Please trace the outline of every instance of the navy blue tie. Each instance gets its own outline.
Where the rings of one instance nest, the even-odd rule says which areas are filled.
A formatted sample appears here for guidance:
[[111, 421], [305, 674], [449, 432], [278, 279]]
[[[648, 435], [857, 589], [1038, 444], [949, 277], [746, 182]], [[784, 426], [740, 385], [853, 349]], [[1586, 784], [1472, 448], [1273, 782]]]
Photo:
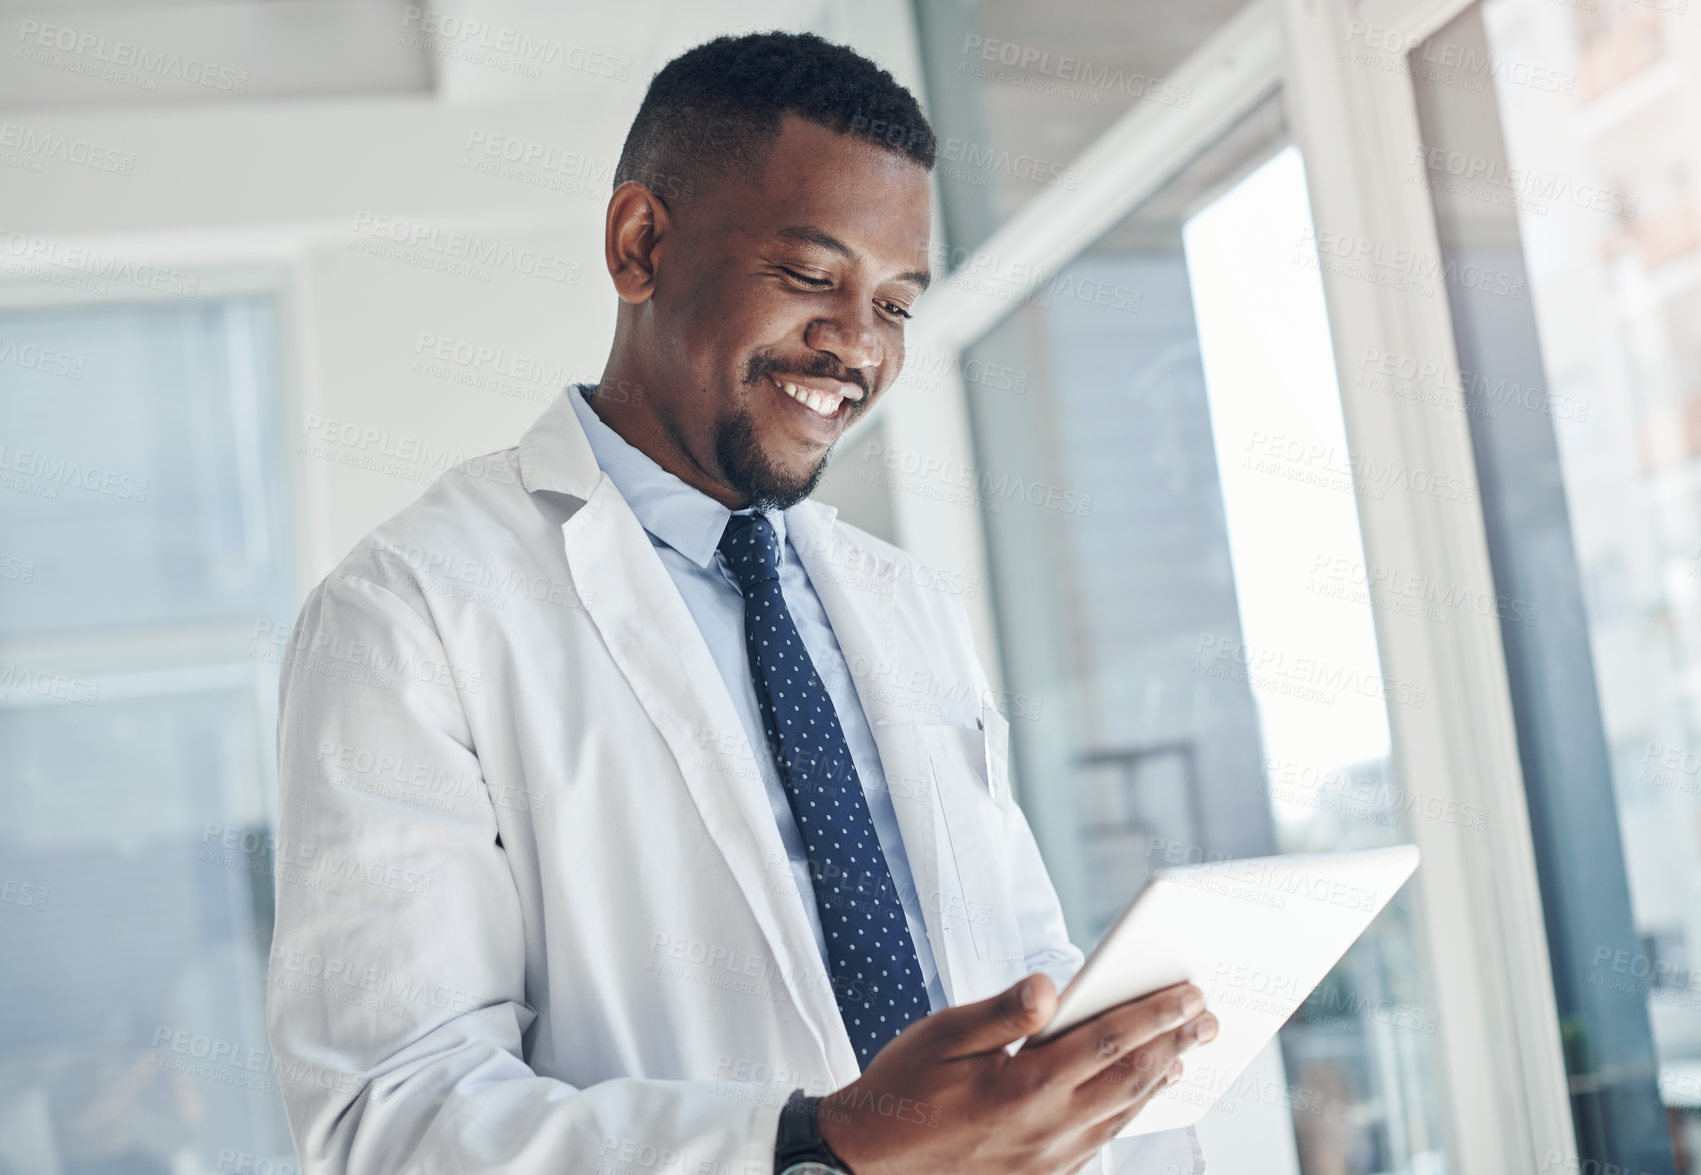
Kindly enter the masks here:
[[745, 632], [749, 661], [767, 738], [804, 842], [837, 1003], [862, 1068], [908, 1024], [929, 1014], [930, 1004], [909, 927], [836, 712], [783, 599], [779, 577], [780, 543], [771, 522], [759, 514], [731, 516], [718, 547], [739, 581], [745, 600]]

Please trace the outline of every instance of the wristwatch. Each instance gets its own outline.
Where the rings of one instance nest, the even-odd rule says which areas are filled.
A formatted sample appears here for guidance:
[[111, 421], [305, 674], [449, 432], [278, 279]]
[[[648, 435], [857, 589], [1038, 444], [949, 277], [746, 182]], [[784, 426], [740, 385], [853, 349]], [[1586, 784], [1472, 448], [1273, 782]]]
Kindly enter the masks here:
[[848, 1164], [834, 1153], [819, 1134], [817, 1113], [821, 1098], [805, 1096], [801, 1087], [791, 1093], [780, 1114], [776, 1141], [775, 1175], [853, 1175]]

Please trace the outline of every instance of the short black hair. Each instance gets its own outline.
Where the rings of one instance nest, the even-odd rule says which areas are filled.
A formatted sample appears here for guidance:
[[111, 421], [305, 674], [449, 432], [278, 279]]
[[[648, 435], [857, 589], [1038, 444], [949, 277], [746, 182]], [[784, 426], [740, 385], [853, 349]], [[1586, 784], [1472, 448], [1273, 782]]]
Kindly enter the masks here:
[[879, 66], [852, 49], [812, 34], [774, 31], [713, 39], [670, 60], [652, 79], [630, 129], [613, 178], [613, 187], [636, 178], [664, 198], [689, 200], [719, 180], [735, 174], [752, 175], [762, 167], [788, 113], [899, 153], [931, 171], [937, 151], [934, 133], [913, 94]]

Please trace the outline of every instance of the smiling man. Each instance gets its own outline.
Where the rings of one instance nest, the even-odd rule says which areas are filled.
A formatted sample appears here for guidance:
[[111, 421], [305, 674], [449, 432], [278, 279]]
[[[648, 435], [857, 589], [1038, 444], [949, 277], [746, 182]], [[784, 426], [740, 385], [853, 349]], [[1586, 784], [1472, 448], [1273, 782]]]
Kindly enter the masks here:
[[1190, 985], [1115, 1008], [1031, 1051], [1004, 1048], [1043, 1026], [1081, 960], [1006, 774], [1008, 735], [960, 606], [909, 558], [808, 499], [837, 440], [892, 387], [904, 363], [904, 328], [926, 286], [933, 135], [912, 96], [866, 58], [812, 36], [774, 33], [716, 40], [681, 55], [655, 76], [629, 133], [606, 216], [604, 254], [620, 304], [612, 350], [599, 384], [570, 386], [514, 448], [460, 466], [372, 534], [309, 594], [292, 635], [280, 693], [280, 819], [268, 1023], [303, 1172], [655, 1172], [661, 1175], [1121, 1171], [1173, 1175], [1203, 1170], [1191, 1131], [1112, 1140], [1180, 1069], [1180, 1054], [1216, 1029]]

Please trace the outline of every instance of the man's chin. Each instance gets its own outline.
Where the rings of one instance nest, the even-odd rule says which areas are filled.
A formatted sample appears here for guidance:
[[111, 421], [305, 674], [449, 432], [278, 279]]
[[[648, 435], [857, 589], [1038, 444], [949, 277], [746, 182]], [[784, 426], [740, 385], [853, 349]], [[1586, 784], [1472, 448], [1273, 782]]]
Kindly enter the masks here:
[[806, 473], [788, 476], [781, 474], [771, 466], [759, 471], [749, 469], [734, 485], [760, 512], [769, 513], [782, 512], [808, 497], [816, 488], [824, 475], [827, 463], [827, 453], [823, 455], [814, 467]]
[[736, 417], [724, 425], [716, 437], [716, 457], [727, 478], [727, 484], [763, 513], [781, 512], [807, 497], [819, 484], [834, 446], [830, 445], [816, 457], [812, 465], [798, 468], [796, 450], [792, 449], [777, 458], [758, 439], [748, 417]]

